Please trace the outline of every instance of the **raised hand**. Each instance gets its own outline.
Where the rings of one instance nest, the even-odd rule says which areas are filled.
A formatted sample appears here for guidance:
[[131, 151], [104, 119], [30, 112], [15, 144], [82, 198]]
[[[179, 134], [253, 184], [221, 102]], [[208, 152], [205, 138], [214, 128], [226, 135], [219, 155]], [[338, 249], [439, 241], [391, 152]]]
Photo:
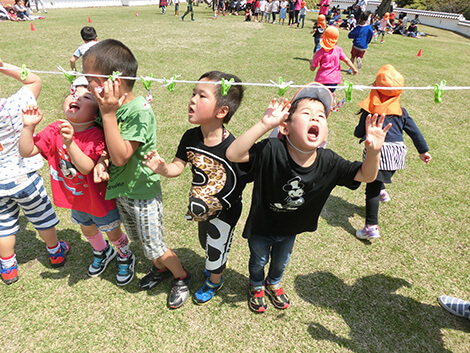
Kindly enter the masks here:
[[278, 126], [287, 119], [289, 114], [290, 104], [287, 104], [288, 100], [286, 99], [279, 101], [274, 98], [271, 100], [265, 113], [261, 120], [261, 121], [266, 127], [268, 131]]
[[72, 125], [68, 120], [60, 119], [58, 120], [62, 123], [59, 126], [60, 132], [63, 142], [68, 147], [73, 140], [74, 129]]
[[38, 106], [35, 106], [31, 105], [24, 108], [22, 109], [23, 115], [23, 121], [24, 127], [26, 127], [33, 128], [37, 126], [42, 119], [43, 115]]
[[385, 118], [384, 114], [379, 117], [377, 113], [373, 115], [369, 114], [366, 119], [366, 135], [365, 146], [368, 150], [372, 150], [379, 151], [381, 148], [385, 139], [385, 137], [392, 124], [390, 123], [383, 129], [383, 123]]
[[120, 96], [119, 84], [117, 80], [113, 82], [110, 78], [104, 82], [103, 87], [97, 88], [96, 87], [92, 90], [92, 94], [96, 97], [99, 107], [101, 113], [103, 118], [109, 113], [115, 114], [117, 110], [121, 107], [125, 100], [127, 96], [127, 94]]

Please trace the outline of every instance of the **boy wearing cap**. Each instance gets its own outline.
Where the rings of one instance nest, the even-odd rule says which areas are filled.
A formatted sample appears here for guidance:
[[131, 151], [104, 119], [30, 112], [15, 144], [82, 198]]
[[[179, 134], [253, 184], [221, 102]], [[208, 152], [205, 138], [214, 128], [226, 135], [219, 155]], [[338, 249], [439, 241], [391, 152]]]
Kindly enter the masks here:
[[[265, 291], [270, 297], [274, 306], [279, 309], [286, 309], [290, 304], [289, 298], [284, 292], [280, 282], [290, 257], [297, 234], [307, 231], [315, 231], [321, 211], [335, 185], [342, 185], [354, 190], [363, 182], [374, 180], [377, 174], [380, 158], [380, 149], [390, 125], [382, 129], [383, 117], [369, 115], [366, 122], [367, 136], [366, 144], [367, 156], [363, 163], [347, 161], [329, 149], [318, 148], [327, 136], [327, 118], [332, 105], [333, 97], [329, 90], [321, 84], [312, 83], [299, 90], [288, 105], [286, 100], [280, 103], [273, 99], [261, 120], [234, 141], [227, 151], [226, 157], [233, 162], [248, 162], [254, 174], [254, 185], [251, 208], [243, 234], [248, 239], [250, 251], [249, 269], [250, 275], [250, 291], [249, 308], [255, 312], [265, 312], [267, 308], [265, 297]], [[256, 143], [259, 138], [278, 125], [283, 139], [268, 138]], [[264, 268], [272, 256], [267, 277], [264, 277]]]

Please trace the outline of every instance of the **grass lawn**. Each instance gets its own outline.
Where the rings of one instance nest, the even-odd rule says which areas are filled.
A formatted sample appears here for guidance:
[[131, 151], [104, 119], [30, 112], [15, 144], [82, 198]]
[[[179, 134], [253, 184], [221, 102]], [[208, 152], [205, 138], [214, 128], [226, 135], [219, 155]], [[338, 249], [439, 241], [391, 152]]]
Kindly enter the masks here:
[[[470, 198], [469, 91], [446, 91], [440, 104], [433, 103], [433, 90], [406, 90], [402, 95], [402, 104], [414, 119], [428, 142], [433, 159], [428, 167], [421, 162], [409, 138], [404, 139], [409, 148], [406, 170], [397, 172], [388, 190], [393, 200], [380, 208], [381, 239], [371, 242], [358, 241], [353, 233], [365, 223], [364, 186], [355, 191], [342, 188], [335, 189], [323, 211], [317, 232], [299, 235], [282, 284], [293, 302], [287, 311], [278, 311], [271, 304], [265, 315], [254, 315], [247, 307], [249, 249], [241, 234], [250, 203], [251, 186], [245, 190], [245, 208], [233, 241], [224, 287], [208, 305], [199, 307], [189, 301], [180, 309], [172, 311], [166, 307], [169, 279], [149, 292], [139, 292], [136, 287], [138, 281], [150, 268], [138, 244], [131, 244], [136, 256], [136, 279], [124, 288], [116, 286], [114, 262], [101, 277], [89, 278], [85, 272], [92, 259], [91, 248], [76, 226], [69, 221], [69, 210], [57, 209], [59, 237], [68, 241], [73, 247], [64, 268], [52, 269], [42, 242], [24, 216], [16, 247], [20, 280], [9, 286], [0, 284], [1, 352], [161, 352], [182, 351], [207, 352], [470, 352], [470, 321], [454, 317], [438, 306], [437, 296], [447, 294], [470, 300], [470, 255], [469, 230]], [[91, 19], [100, 39], [115, 37], [129, 46], [139, 61], [139, 75], [167, 78], [179, 73], [181, 79], [194, 80], [208, 70], [220, 70], [236, 74], [244, 81], [267, 83], [280, 77], [302, 84], [315, 80], [307, 62], [312, 56], [313, 39], [309, 33], [316, 15], [309, 12], [304, 29], [242, 21], [243, 17], [229, 16], [211, 20], [211, 12], [202, 6], [195, 7], [195, 23], [172, 16], [173, 6], [164, 17], [158, 8], [149, 6], [51, 10], [45, 20], [34, 21], [35, 31], [31, 31], [29, 23], [2, 22], [0, 28], [2, 61], [20, 66], [24, 63], [32, 70], [55, 71], [58, 64], [67, 68], [70, 56], [81, 43], [79, 31]], [[448, 86], [470, 86], [470, 41], [452, 32], [420, 26], [420, 30], [436, 36], [416, 39], [387, 35], [385, 44], [371, 44], [365, 56], [363, 69], [354, 78], [343, 72], [343, 78], [356, 84], [371, 85], [380, 66], [391, 63], [404, 75], [408, 86], [430, 86], [445, 79]], [[162, 179], [165, 240], [194, 276], [193, 292], [203, 284], [204, 252], [197, 239], [197, 225], [184, 219], [191, 176], [188, 167], [178, 179]], [[194, 85], [179, 83], [172, 93], [154, 82], [152, 106], [156, 115], [159, 153], [167, 160], [172, 160], [183, 131], [191, 127], [187, 121], [187, 104]], [[362, 147], [352, 135], [358, 120], [357, 103], [369, 93], [354, 90], [351, 102], [330, 116], [328, 146], [347, 159], [361, 159]], [[277, 89], [248, 86], [241, 107], [227, 127], [237, 136], [260, 118], [271, 98], [277, 96]], [[42, 73], [43, 87], [38, 103], [46, 116], [39, 129], [62, 117], [62, 102], [70, 87], [63, 76]], [[13, 94], [21, 85], [1, 74], [2, 98]], [[339, 45], [349, 54], [351, 43], [345, 31], [341, 30]], [[40, 170], [50, 191], [48, 169]], [[136, 83], [135, 94], [146, 94], [142, 84]], [[290, 97], [296, 92], [290, 87], [285, 96]]]

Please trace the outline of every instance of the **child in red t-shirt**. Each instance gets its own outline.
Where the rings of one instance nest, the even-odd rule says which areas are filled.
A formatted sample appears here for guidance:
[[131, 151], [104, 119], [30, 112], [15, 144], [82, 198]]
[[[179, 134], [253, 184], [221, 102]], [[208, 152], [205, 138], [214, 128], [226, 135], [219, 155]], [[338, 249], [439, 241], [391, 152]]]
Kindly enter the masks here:
[[[129, 248], [127, 235], [121, 231], [119, 215], [113, 200], [105, 200], [106, 183], [95, 184], [93, 178], [93, 169], [99, 158], [106, 153], [103, 131], [94, 123], [98, 113], [98, 105], [96, 99], [86, 88], [88, 84], [86, 78], [82, 77], [73, 82], [78, 86], [72, 85], [72, 93], [65, 98], [63, 109], [66, 119], [62, 119], [49, 125], [40, 132], [34, 136], [34, 130], [44, 116], [37, 106], [29, 106], [23, 110], [23, 118], [24, 126], [20, 138], [20, 152], [22, 156], [29, 157], [40, 153], [49, 163], [54, 204], [59, 207], [71, 209], [71, 217], [73, 222], [80, 225], [82, 232], [93, 248], [94, 260], [88, 269], [88, 275], [92, 277], [100, 275], [105, 269], [107, 265], [117, 254], [119, 269], [116, 277], [118, 285], [125, 285], [131, 281], [134, 275], [133, 270], [135, 259]], [[117, 251], [104, 240], [101, 230], [106, 233], [111, 243], [116, 247]]]

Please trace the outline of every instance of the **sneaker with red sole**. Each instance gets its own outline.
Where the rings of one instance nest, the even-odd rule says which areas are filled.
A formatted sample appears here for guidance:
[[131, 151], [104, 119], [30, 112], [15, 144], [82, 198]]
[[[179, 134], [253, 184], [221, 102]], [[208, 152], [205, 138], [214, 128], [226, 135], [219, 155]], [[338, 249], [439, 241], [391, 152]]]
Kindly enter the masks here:
[[59, 241], [60, 249], [57, 253], [53, 254], [49, 254], [49, 256], [51, 263], [52, 267], [57, 268], [57, 267], [61, 267], [65, 264], [66, 258], [67, 255], [70, 249], [70, 245], [65, 241], [60, 240], [62, 241]]
[[267, 303], [265, 297], [265, 293], [264, 286], [259, 286], [253, 287], [255, 286], [250, 285], [250, 289], [249, 294], [250, 295], [248, 304], [250, 309], [254, 312], [259, 313], [261, 313], [266, 312], [267, 308]]
[[8, 285], [13, 283], [17, 281], [18, 279], [17, 263], [14, 263], [16, 264], [12, 266], [7, 268], [1, 268], [1, 276], [4, 283]]
[[357, 238], [362, 240], [371, 239], [375, 239], [380, 238], [380, 236], [379, 229], [377, 225], [366, 225], [364, 228], [356, 231], [356, 236]]
[[274, 285], [270, 285], [266, 280], [265, 283], [266, 292], [270, 298], [274, 306], [279, 309], [287, 309], [290, 305], [290, 301], [287, 295], [285, 294], [283, 289], [280, 283]]

